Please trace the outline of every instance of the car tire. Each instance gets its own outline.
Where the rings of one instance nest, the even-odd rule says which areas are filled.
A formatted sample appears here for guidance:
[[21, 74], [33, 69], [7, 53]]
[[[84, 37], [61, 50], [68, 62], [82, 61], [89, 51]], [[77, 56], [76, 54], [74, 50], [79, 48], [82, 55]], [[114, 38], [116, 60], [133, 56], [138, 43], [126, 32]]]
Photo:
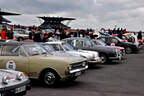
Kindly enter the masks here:
[[49, 70], [51, 71], [46, 71], [42, 74], [41, 78], [40, 78], [43, 84], [47, 86], [51, 86], [49, 87], [56, 85], [60, 79], [56, 72]]
[[25, 40], [21, 37], [20, 37], [16, 40], [21, 41]]
[[132, 53], [132, 49], [130, 47], [126, 47], [128, 48], [125, 48], [125, 52], [128, 54]]
[[101, 54], [100, 56], [101, 60], [102, 65], [103, 64], [107, 62], [107, 56], [105, 54]]

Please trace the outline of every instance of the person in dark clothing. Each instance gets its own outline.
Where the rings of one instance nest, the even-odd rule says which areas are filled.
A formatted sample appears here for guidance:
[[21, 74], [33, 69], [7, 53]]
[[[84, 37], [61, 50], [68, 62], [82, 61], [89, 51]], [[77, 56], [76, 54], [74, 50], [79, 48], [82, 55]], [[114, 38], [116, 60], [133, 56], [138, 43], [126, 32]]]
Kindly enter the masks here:
[[122, 27], [120, 31], [119, 29], [118, 36], [118, 37], [122, 39], [123, 34], [123, 30]]
[[108, 28], [108, 32], [111, 36], [112, 35], [112, 31], [109, 29]]
[[14, 35], [13, 30], [13, 28], [11, 28], [8, 32], [8, 39], [13, 39], [14, 36], [12, 35]]
[[141, 30], [138, 34], [137, 38], [142, 40], [142, 33]]
[[42, 42], [41, 35], [41, 33], [39, 32], [35, 32], [33, 40], [35, 41], [33, 42]]
[[116, 29], [115, 27], [112, 31], [112, 34], [116, 34]]
[[61, 40], [67, 38], [66, 34], [63, 32], [60, 34], [60, 38]]
[[32, 39], [32, 32], [30, 30], [29, 35], [29, 39]]

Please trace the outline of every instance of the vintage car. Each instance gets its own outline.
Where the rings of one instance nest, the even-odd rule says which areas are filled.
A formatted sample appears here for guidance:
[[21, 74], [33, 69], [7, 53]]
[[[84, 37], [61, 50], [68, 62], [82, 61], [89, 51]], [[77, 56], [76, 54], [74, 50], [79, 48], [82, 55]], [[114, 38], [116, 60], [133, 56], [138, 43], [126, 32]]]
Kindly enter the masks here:
[[100, 45], [114, 48], [120, 50], [123, 58], [125, 57], [126, 53], [125, 54], [125, 49], [123, 47], [112, 45], [108, 46], [104, 41], [96, 39], [93, 39], [93, 40], [96, 45]]
[[[27, 91], [31, 89], [31, 86], [29, 84], [30, 82], [28, 78], [27, 74], [26, 74], [22, 72], [11, 70], [0, 69], [0, 96], [21, 96], [25, 95]], [[7, 63], [9, 63], [13, 62], [11, 61], [9, 62]], [[9, 67], [11, 67], [10, 65]]]
[[124, 35], [123, 33], [123, 38], [122, 39], [128, 42], [131, 42], [135, 44], [140, 46], [143, 45], [143, 40], [137, 38], [136, 34], [135, 36], [136, 32], [135, 34], [133, 33], [125, 33]]
[[18, 29], [17, 30], [13, 30], [14, 35], [14, 39], [19, 40], [17, 41], [22, 41], [29, 38], [29, 35], [27, 34], [25, 34], [24, 30]]
[[[98, 52], [93, 51], [79, 50], [74, 50], [74, 48], [69, 44], [62, 41], [57, 41], [55, 42], [49, 42], [43, 43], [43, 47], [44, 45], [46, 49], [53, 54], [62, 54], [60, 55], [64, 54], [62, 55], [77, 56], [81, 56], [85, 58], [87, 58], [87, 59], [90, 65], [91, 64], [93, 63], [94, 64], [102, 62], [101, 61], [100, 57], [99, 56]], [[50, 49], [49, 48], [50, 44], [53, 48], [53, 51]]]
[[128, 54], [132, 53], [133, 52], [138, 52], [140, 49], [138, 45], [128, 42], [126, 42], [123, 40], [117, 37], [109, 36], [105, 36], [98, 38], [102, 40], [108, 45], [111, 45], [112, 43], [116, 46], [120, 46], [125, 48], [125, 52]]
[[[88, 67], [87, 64], [86, 59], [82, 58], [69, 57], [63, 56], [59, 56], [48, 54], [47, 53], [39, 44], [35, 43], [0, 43], [0, 52], [1, 68], [11, 69], [24, 72], [27, 73], [30, 78], [36, 78], [41, 80], [43, 84], [51, 86], [51, 85], [55, 85], [59, 80], [70, 79], [70, 80], [74, 80], [84, 72], [81, 71], [85, 71]], [[14, 63], [7, 63], [11, 61]], [[12, 67], [9, 67], [10, 66]]]
[[114, 48], [110, 47], [103, 46], [99, 45], [97, 45], [91, 40], [87, 38], [67, 38], [62, 41], [64, 41], [68, 43], [76, 49], [80, 49], [85, 50], [95, 51], [99, 52], [99, 57], [100, 55], [101, 61], [102, 63], [106, 63], [108, 61], [115, 60], [119, 60], [117, 61], [121, 60], [122, 56], [121, 52], [118, 50]]

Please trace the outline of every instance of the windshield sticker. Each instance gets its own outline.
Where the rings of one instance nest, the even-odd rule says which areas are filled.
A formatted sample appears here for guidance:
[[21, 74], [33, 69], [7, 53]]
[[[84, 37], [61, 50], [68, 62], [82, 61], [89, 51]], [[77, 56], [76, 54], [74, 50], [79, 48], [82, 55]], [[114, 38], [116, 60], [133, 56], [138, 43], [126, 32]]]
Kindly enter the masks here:
[[16, 65], [14, 61], [11, 60], [7, 62], [6, 67], [7, 69], [11, 70], [15, 70], [16, 69]]

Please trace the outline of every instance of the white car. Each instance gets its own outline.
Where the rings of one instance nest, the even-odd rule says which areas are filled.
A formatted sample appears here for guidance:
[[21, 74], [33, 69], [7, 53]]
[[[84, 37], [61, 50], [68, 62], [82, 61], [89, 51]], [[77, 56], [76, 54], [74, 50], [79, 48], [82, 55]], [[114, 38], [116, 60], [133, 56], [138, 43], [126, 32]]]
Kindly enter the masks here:
[[25, 95], [27, 91], [31, 89], [31, 86], [29, 84], [30, 82], [26, 74], [22, 72], [11, 70], [0, 69], [0, 96], [21, 96]]
[[[55, 41], [53, 42], [47, 42], [42, 44], [43, 46], [53, 54], [59, 55], [63, 55], [76, 56], [80, 56], [86, 58], [87, 58], [88, 62], [91, 63], [100, 63], [101, 61], [100, 56], [99, 58], [99, 53], [97, 52], [92, 51], [80, 50], [74, 50], [72, 46], [67, 43], [60, 41]], [[53, 49], [53, 51], [48, 48], [50, 45]]]

